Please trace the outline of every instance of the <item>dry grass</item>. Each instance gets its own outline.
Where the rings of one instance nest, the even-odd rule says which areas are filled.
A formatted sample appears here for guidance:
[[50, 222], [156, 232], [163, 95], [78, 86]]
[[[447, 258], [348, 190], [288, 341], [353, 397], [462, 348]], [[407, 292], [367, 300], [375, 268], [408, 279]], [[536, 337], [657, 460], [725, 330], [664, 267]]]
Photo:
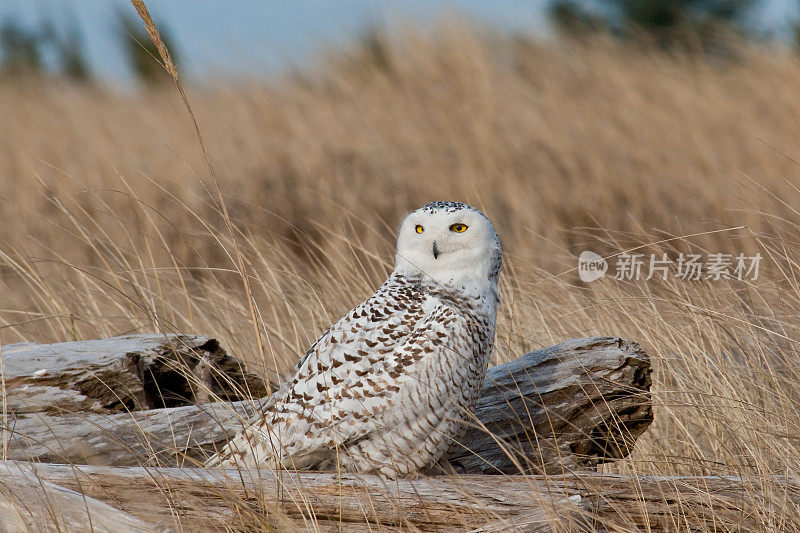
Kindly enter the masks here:
[[[51, 82], [23, 82], [0, 86], [0, 214], [5, 222], [0, 238], [0, 342], [53, 341], [159, 330], [209, 333], [266, 373], [284, 372], [328, 324], [371, 293], [391, 269], [394, 231], [405, 212], [434, 199], [462, 200], [481, 207], [495, 223], [507, 254], [496, 356], [499, 362], [569, 337], [611, 334], [638, 340], [653, 358], [656, 420], [630, 458], [606, 470], [644, 474], [761, 475], [764, 498], [742, 503], [744, 513], [764, 530], [800, 530], [800, 508], [784, 499], [777, 475], [800, 476], [800, 414], [798, 242], [800, 165], [794, 160], [800, 136], [800, 61], [777, 52], [743, 50], [740, 62], [718, 64], [607, 43], [540, 45], [525, 40], [483, 36], [458, 24], [446, 24], [430, 34], [402, 33], [325, 57], [316, 69], [270, 84], [253, 81], [190, 89], [189, 97], [233, 223], [229, 231], [195, 130], [173, 86], [128, 93]], [[587, 248], [609, 255], [642, 244], [644, 252], [760, 252], [767, 257], [758, 282], [604, 281], [581, 285], [575, 271], [576, 255]], [[717, 526], [687, 514], [675, 523], [708, 531]], [[252, 314], [240, 273], [245, 271], [254, 303]]]

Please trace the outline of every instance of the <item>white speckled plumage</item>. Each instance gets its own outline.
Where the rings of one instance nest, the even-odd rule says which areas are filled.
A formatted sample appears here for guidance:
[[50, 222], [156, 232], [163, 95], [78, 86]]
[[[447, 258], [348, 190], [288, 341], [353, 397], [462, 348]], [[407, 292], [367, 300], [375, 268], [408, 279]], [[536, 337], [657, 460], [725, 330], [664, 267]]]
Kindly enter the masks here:
[[318, 338], [297, 365], [296, 373], [267, 402], [256, 421], [233, 439], [206, 464], [227, 466], [338, 469], [363, 472], [378, 472], [390, 477], [411, 475], [435, 464], [464, 429], [464, 419], [477, 398], [494, 342], [501, 255], [500, 242], [488, 218], [468, 205], [452, 202], [432, 202], [406, 216], [398, 236], [395, 270], [373, 296], [353, 309]]

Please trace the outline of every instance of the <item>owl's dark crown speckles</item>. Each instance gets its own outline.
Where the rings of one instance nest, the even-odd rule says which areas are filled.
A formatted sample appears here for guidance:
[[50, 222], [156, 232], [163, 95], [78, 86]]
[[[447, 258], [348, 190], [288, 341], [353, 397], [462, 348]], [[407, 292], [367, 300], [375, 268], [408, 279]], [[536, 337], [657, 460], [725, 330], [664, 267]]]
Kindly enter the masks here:
[[433, 201], [420, 208], [421, 211], [431, 213], [439, 211], [444, 211], [447, 213], [451, 213], [457, 211], [466, 209], [480, 213], [479, 210], [467, 204], [449, 201]]

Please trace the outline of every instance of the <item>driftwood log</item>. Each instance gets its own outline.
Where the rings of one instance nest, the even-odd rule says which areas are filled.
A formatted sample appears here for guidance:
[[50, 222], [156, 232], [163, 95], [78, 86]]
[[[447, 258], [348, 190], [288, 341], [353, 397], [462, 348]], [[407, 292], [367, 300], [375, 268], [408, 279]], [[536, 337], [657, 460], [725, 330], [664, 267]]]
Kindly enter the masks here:
[[583, 469], [627, 456], [636, 440], [647, 428], [653, 419], [650, 395], [651, 371], [649, 359], [636, 343], [611, 336], [570, 340], [551, 347], [531, 352], [516, 360], [490, 368], [487, 373], [479, 400], [474, 410], [474, 421], [460, 442], [449, 451], [447, 458], [451, 463], [460, 465], [463, 472], [488, 474], [530, 472], [558, 473], [565, 470]]
[[240, 361], [228, 355], [214, 338], [194, 335], [129, 335], [106, 339], [48, 344], [22, 343], [3, 346], [2, 351], [7, 410], [19, 414], [39, 412], [61, 415], [72, 412], [117, 413], [206, 402], [211, 395], [229, 399], [243, 399], [242, 391], [249, 391], [248, 398], [266, 395], [267, 389], [262, 379], [245, 371]]
[[[264, 397], [270, 389], [263, 379], [247, 371], [239, 360], [227, 354], [213, 338], [194, 335], [131, 335], [106, 339], [50, 344], [19, 343], [2, 347], [7, 416], [0, 424], [7, 447], [6, 456], [13, 459], [34, 459], [47, 462], [118, 465], [153, 464], [181, 464], [187, 450], [194, 456], [228, 438], [228, 429], [244, 417], [253, 416], [252, 402], [241, 399]], [[240, 401], [232, 405], [227, 402], [205, 403], [214, 398]]]
[[[225, 353], [215, 339], [192, 335], [137, 335], [102, 340], [45, 345], [19, 344], [2, 347], [8, 413], [2, 429], [8, 459], [119, 466], [144, 465], [179, 466], [195, 464], [238, 432], [253, 414], [259, 400], [253, 399], [266, 395], [268, 384], [244, 370], [239, 361]], [[488, 370], [481, 396], [464, 438], [449, 451], [447, 458], [458, 473], [556, 473], [589, 467], [626, 456], [637, 438], [652, 421], [649, 359], [635, 343], [610, 336], [572, 340], [527, 354], [516, 360]], [[240, 401], [204, 403], [213, 396]]]
[[[26, 524], [52, 524], [55, 519], [65, 531], [89, 530], [87, 519], [73, 523], [61, 518], [60, 509], [66, 509], [79, 519], [92, 514], [94, 531], [202, 531], [271, 526], [282, 531], [290, 525], [327, 531], [383, 531], [396, 529], [466, 531], [685, 531], [688, 517], [694, 530], [751, 531], [764, 526], [763, 505], [778, 490], [788, 510], [800, 506], [800, 480], [777, 476], [762, 479], [730, 477], [636, 477], [583, 472], [541, 476], [443, 476], [391, 481], [379, 477], [321, 472], [281, 472], [160, 468], [77, 466], [0, 461], [0, 511], [5, 503], [15, 513], [0, 516], [0, 527], [6, 515]], [[50, 489], [57, 486], [67, 502], [52, 497], [46, 506], [26, 505], [21, 496], [7, 496], [21, 486], [37, 497], [30, 480]], [[109, 511], [120, 521], [117, 527], [106, 528], [108, 521], [91, 513]], [[69, 504], [72, 494], [85, 494], [88, 503], [77, 509]], [[14, 532], [12, 518], [5, 518]]]

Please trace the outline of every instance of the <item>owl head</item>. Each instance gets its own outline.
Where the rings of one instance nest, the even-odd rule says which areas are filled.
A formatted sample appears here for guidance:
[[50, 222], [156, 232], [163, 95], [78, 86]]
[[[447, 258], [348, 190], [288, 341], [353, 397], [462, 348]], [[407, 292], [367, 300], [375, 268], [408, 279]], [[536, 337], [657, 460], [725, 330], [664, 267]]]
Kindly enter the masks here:
[[407, 275], [423, 275], [445, 285], [460, 284], [483, 284], [489, 282], [496, 286], [502, 263], [500, 242], [492, 224], [486, 216], [474, 207], [458, 202], [432, 202], [410, 213], [402, 223], [397, 241], [395, 272]]

